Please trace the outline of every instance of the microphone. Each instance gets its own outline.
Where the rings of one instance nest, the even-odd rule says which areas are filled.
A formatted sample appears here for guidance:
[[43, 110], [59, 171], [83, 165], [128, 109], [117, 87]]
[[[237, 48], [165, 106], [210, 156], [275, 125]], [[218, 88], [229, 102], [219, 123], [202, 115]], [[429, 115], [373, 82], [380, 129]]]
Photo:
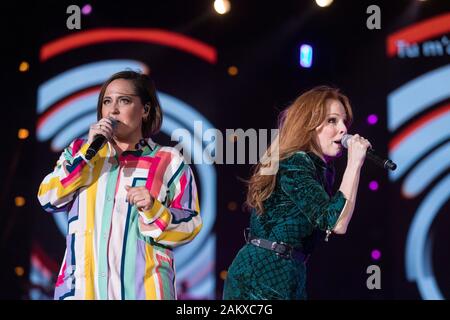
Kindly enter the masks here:
[[[87, 151], [85, 157], [87, 160], [91, 160], [97, 153], [101, 148], [107, 140], [105, 136], [101, 134], [97, 134], [94, 138]], [[118, 121], [112, 117], [108, 117], [109, 121], [111, 119], [113, 131], [116, 128]]]
[[[384, 159], [377, 155], [373, 149], [369, 148], [366, 152], [366, 157], [376, 164], [377, 165], [385, 169], [388, 169], [394, 171], [397, 167], [397, 166], [392, 160], [388, 159]], [[353, 136], [349, 134], [344, 134], [344, 135], [341, 140], [341, 145], [347, 149], [348, 149], [348, 140]]]

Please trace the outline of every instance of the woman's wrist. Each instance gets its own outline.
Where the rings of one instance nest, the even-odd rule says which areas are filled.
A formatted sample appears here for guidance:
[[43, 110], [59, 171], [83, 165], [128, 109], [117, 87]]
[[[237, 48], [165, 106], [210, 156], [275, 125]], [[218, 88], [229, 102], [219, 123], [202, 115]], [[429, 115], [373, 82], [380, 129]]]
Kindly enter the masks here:
[[363, 163], [361, 162], [348, 161], [347, 164], [347, 168], [352, 171], [360, 171], [362, 167]]

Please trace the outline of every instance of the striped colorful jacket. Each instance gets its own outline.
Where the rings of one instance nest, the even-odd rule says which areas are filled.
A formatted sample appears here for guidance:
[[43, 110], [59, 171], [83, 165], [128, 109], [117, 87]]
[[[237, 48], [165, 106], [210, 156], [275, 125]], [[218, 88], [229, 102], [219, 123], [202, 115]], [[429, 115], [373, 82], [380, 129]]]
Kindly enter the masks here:
[[[40, 186], [38, 196], [40, 203], [47, 212], [68, 211], [68, 227], [65, 256], [56, 282], [55, 299], [176, 299], [175, 268], [172, 248], [187, 243], [195, 237], [202, 227], [197, 190], [193, 174], [190, 168], [183, 160], [182, 156], [176, 149], [157, 145], [150, 139], [142, 140], [137, 150], [125, 151], [119, 158], [110, 143], [105, 144], [95, 157], [88, 161], [85, 157], [87, 146], [84, 140], [77, 139], [62, 153], [53, 172], [46, 176]], [[126, 203], [126, 186], [146, 186], [155, 200], [151, 209], [145, 213]]]

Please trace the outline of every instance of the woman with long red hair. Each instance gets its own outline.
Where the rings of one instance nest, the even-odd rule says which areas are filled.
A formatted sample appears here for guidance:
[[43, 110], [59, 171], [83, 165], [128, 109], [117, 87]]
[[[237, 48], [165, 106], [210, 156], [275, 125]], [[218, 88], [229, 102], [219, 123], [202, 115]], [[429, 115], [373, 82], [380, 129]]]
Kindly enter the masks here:
[[[315, 243], [322, 234], [327, 242], [330, 233], [345, 234], [354, 210], [361, 168], [365, 159], [366, 151], [371, 145], [367, 140], [355, 133], [348, 141], [347, 165], [338, 191], [333, 195], [332, 190], [334, 175], [332, 160], [340, 156], [342, 152], [341, 140], [352, 120], [352, 110], [348, 98], [336, 89], [325, 86], [321, 86], [312, 89], [299, 96], [280, 116], [278, 138], [268, 149], [265, 158], [277, 163], [278, 172], [271, 175], [267, 174], [267, 161], [257, 164], [249, 181], [246, 204], [252, 209], [249, 231], [246, 235], [246, 244], [239, 252], [230, 266], [224, 288], [224, 299], [306, 299], [305, 285], [306, 281], [306, 263]], [[278, 155], [278, 159], [273, 158], [274, 153]]]

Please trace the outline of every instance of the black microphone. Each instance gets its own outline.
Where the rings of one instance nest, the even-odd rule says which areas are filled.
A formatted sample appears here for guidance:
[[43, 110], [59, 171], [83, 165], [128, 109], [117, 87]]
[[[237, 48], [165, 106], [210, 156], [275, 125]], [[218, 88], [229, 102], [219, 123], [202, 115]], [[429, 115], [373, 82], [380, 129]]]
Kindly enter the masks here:
[[[101, 148], [107, 140], [105, 136], [101, 134], [97, 134], [94, 138], [87, 151], [85, 157], [87, 160], [91, 160], [97, 153]], [[110, 119], [112, 123], [112, 125], [113, 131], [116, 128], [118, 121], [115, 119], [111, 117], [107, 118]]]
[[[392, 160], [388, 159], [384, 159], [377, 155], [373, 149], [369, 148], [366, 153], [366, 157], [376, 164], [377, 165], [385, 169], [388, 169], [394, 171], [397, 167], [397, 166]], [[353, 136], [349, 134], [344, 134], [344, 135], [341, 140], [341, 145], [347, 149], [348, 149], [348, 140]]]

